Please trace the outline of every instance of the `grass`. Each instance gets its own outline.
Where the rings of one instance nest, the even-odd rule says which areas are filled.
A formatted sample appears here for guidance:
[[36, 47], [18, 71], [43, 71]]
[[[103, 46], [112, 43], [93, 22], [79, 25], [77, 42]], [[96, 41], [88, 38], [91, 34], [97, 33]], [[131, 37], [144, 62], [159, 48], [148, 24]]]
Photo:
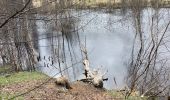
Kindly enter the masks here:
[[[0, 95], [0, 100], [7, 100], [13, 97], [14, 95], [2, 93]], [[24, 97], [20, 96], [21, 97], [18, 97], [14, 99], [11, 100], [24, 100]]]
[[113, 91], [115, 90], [111, 90], [107, 92], [109, 93], [108, 94], [115, 98], [123, 100], [143, 100], [147, 100], [147, 97], [143, 97], [143, 98], [139, 96], [129, 96], [129, 98], [127, 99], [125, 99], [125, 97], [121, 92]]
[[47, 76], [41, 73], [37, 72], [17, 72], [19, 73], [14, 73], [9, 76], [10, 77], [0, 76], [0, 86], [8, 85], [11, 84], [23, 82], [28, 81], [40, 79], [47, 78]]
[[117, 7], [117, 5], [119, 5], [121, 0], [116, 2], [114, 2], [114, 0], [109, 1], [107, 0], [72, 0], [76, 3], [77, 7], [82, 7], [82, 5], [83, 5], [88, 8], [97, 8], [95, 7], [99, 8], [97, 7], [101, 8], [110, 6]]
[[113, 90], [109, 90], [108, 93], [110, 95], [114, 97], [115, 98], [124, 98], [123, 94], [122, 94], [119, 92], [117, 92]]
[[[0, 76], [0, 88], [4, 86], [18, 83], [25, 82], [33, 80], [45, 79], [49, 77], [48, 76], [42, 73], [38, 72], [17, 72], [19, 73], [14, 73], [9, 76], [10, 77]], [[12, 94], [8, 93], [2, 93], [0, 90], [0, 100], [7, 100], [17, 94], [21, 94], [19, 93]], [[25, 99], [21, 96], [19, 97], [18, 97], [12, 100], [23, 100]]]
[[4, 73], [10, 70], [11, 70], [11, 66], [9, 65], [5, 65], [7, 66], [0, 66], [0, 73]]
[[148, 100], [147, 97], [142, 97], [144, 98], [137, 96], [131, 96], [126, 100]]

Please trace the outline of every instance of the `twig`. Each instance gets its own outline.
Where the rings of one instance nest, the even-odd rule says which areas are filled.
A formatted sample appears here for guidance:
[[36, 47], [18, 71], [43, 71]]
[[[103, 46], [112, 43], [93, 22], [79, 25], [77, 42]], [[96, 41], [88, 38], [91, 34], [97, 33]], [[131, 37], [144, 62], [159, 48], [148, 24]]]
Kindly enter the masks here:
[[23, 8], [15, 13], [6, 20], [0, 25], [0, 29], [1, 28], [7, 24], [10, 20], [20, 13], [24, 11], [24, 9], [28, 6], [31, 1], [32, 0], [28, 0], [28, 1]]

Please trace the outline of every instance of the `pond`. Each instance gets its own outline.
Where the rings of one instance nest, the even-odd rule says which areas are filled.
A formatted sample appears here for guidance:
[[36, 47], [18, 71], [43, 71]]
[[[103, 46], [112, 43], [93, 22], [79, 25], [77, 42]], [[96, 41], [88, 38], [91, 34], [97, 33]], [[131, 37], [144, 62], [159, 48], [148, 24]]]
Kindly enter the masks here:
[[[127, 64], [129, 63], [132, 49], [135, 32], [133, 17], [130, 10], [123, 14], [120, 9], [117, 9], [110, 13], [102, 11], [83, 10], [81, 11], [71, 11], [71, 15], [75, 17], [76, 19], [74, 26], [78, 31], [71, 34], [68, 39], [65, 39], [64, 49], [64, 53], [65, 59], [61, 58], [61, 65], [63, 69], [67, 67], [63, 67], [68, 65], [68, 67], [77, 62], [81, 62], [82, 58], [79, 41], [79, 39], [83, 45], [86, 41], [86, 46], [90, 63], [90, 67], [93, 69], [99, 68], [102, 73], [108, 71], [105, 77], [109, 79], [108, 81], [104, 83], [104, 87], [108, 89], [123, 88], [125, 85], [125, 81], [127, 70]], [[56, 30], [56, 23], [52, 21], [48, 22], [42, 20], [36, 22], [37, 28], [37, 32], [39, 40], [38, 42], [38, 46], [41, 57], [42, 58], [39, 64], [40, 68], [38, 69], [50, 76], [54, 76], [55, 74], [59, 72], [57, 60], [53, 58], [55, 63], [53, 66], [50, 60], [50, 56], [52, 60], [52, 57], [57, 53], [55, 53], [58, 48], [63, 48], [58, 46], [58, 38], [62, 39], [61, 33]], [[83, 78], [83, 67], [82, 63], [77, 63], [72, 68], [68, 68], [68, 70], [64, 72], [71, 80], [71, 81], [75, 81], [79, 79]], [[147, 33], [149, 30], [149, 28], [151, 17], [154, 11], [149, 8], [143, 11], [142, 24], [143, 32]], [[169, 16], [169, 9], [161, 9], [161, 14], [165, 21]], [[48, 16], [41, 15], [40, 17], [46, 17]], [[50, 15], [49, 18], [52, 18], [53, 15]], [[59, 74], [54, 77], [58, 77]], [[113, 82], [115, 78], [116, 82]], [[62, 43], [64, 41], [59, 41]], [[70, 43], [67, 41], [71, 41]]]

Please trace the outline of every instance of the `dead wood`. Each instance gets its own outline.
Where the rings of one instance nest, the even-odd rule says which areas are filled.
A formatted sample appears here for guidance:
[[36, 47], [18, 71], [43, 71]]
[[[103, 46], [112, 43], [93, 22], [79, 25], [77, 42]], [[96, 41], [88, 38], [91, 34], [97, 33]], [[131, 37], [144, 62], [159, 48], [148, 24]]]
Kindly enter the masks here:
[[67, 89], [72, 89], [72, 88], [68, 80], [69, 79], [64, 76], [63, 76], [56, 78], [56, 82], [55, 80], [56, 85], [59, 85], [66, 88]]
[[93, 84], [94, 86], [99, 88], [103, 88], [103, 81], [107, 81], [109, 79], [107, 78], [102, 77], [108, 72], [106, 72], [103, 74], [101, 73], [99, 69], [94, 71], [91, 69], [90, 68], [90, 63], [88, 59], [88, 55], [87, 50], [85, 46], [82, 46], [81, 49], [82, 53], [83, 51], [84, 57], [83, 63], [85, 72], [83, 74], [85, 75], [86, 79], [82, 79], [79, 81], [81, 81]]

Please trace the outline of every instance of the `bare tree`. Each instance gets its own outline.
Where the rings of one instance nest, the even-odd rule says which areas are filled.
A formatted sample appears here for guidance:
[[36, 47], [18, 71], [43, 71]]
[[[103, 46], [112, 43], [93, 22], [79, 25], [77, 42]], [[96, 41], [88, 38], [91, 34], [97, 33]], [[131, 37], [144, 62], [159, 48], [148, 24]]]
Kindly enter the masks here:
[[[168, 31], [170, 22], [169, 20], [168, 23], [164, 23], [167, 25], [162, 29], [160, 29], [159, 24], [160, 24], [159, 9], [155, 9], [155, 12], [151, 20], [150, 32], [148, 33], [143, 33], [142, 30], [142, 26], [141, 22], [142, 14], [141, 15], [142, 10], [142, 6], [137, 6], [133, 7], [132, 5], [132, 11], [134, 15], [134, 23], [136, 32], [132, 49], [132, 54], [130, 63], [128, 69], [128, 76], [127, 83], [130, 89], [129, 93], [126, 95], [129, 96], [132, 92], [139, 91], [141, 96], [156, 96], [166, 92], [169, 90], [167, 90], [170, 84], [169, 83], [169, 74], [168, 62], [167, 64], [168, 60], [167, 58], [163, 58], [161, 51], [163, 49], [162, 45], [166, 47], [166, 45], [164, 42], [165, 36]], [[147, 38], [144, 37], [146, 36]]]

